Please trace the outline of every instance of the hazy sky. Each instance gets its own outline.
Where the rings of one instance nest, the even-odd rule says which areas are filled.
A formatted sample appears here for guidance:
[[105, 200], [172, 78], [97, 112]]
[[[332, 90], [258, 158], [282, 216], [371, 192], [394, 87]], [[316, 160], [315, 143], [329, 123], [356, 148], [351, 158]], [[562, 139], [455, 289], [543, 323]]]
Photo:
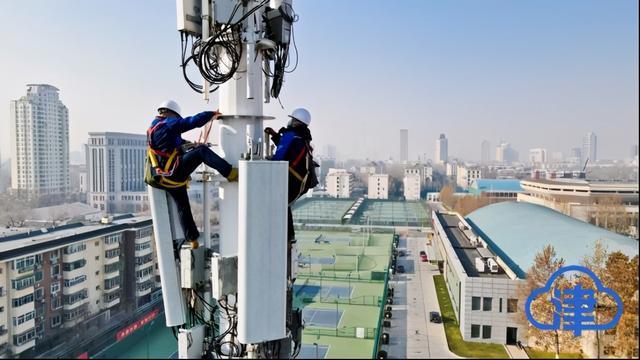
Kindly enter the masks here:
[[[311, 127], [317, 149], [326, 144], [336, 144], [339, 155], [363, 158], [399, 158], [399, 128], [408, 128], [410, 159], [424, 153], [433, 159], [436, 137], [444, 132], [449, 139], [449, 155], [479, 160], [481, 140], [489, 139], [494, 147], [501, 138], [512, 143], [524, 160], [529, 148], [541, 147], [566, 153], [572, 147], [580, 145], [582, 136], [590, 130], [598, 134], [599, 158], [627, 158], [632, 144], [638, 144], [638, 1], [534, 0], [465, 1], [293, 0], [300, 19], [295, 25], [295, 37], [301, 58], [297, 72], [287, 75], [281, 96], [284, 110], [277, 103], [265, 106], [265, 114], [279, 116], [272, 127], [282, 126], [286, 113], [301, 105], [311, 109], [313, 120]], [[62, 101], [70, 108], [71, 151], [80, 150], [90, 131], [114, 131], [144, 133], [158, 103], [167, 97], [178, 100], [187, 114], [214, 107], [216, 101], [208, 105], [184, 83], [179, 67], [180, 38], [176, 29], [175, 2], [171, 0], [101, 1], [59, 0], [32, 0], [28, 1], [0, 1], [0, 105], [0, 148], [5, 158], [9, 152], [9, 100], [24, 96], [26, 83], [48, 83], [60, 88]]]

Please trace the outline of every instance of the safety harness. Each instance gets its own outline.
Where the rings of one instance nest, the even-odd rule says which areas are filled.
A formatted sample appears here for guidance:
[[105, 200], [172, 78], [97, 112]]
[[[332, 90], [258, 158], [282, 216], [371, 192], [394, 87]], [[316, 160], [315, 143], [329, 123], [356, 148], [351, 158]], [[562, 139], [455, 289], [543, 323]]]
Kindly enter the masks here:
[[170, 153], [155, 149], [152, 143], [153, 134], [154, 134], [156, 130], [165, 125], [165, 121], [163, 118], [155, 125], [147, 130], [147, 136], [148, 148], [147, 153], [150, 166], [149, 165], [150, 177], [154, 180], [148, 179], [144, 179], [154, 182], [161, 187], [170, 188], [176, 188], [188, 185], [189, 179], [180, 182], [169, 179], [168, 177], [172, 176], [179, 163], [180, 159], [179, 154], [180, 152], [178, 147], [174, 148]]

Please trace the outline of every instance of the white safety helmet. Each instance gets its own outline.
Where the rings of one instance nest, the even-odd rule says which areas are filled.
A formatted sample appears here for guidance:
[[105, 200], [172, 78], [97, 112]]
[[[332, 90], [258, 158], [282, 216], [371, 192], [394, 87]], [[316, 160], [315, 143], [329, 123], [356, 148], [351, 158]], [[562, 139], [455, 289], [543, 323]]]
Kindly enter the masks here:
[[290, 117], [299, 121], [309, 126], [311, 121], [311, 116], [308, 110], [307, 110], [303, 108], [298, 108], [293, 111], [291, 115], [289, 115]]
[[181, 116], [181, 108], [179, 104], [175, 101], [171, 100], [167, 100], [163, 102], [158, 106], [158, 110], [163, 109], [167, 109], [172, 111]]

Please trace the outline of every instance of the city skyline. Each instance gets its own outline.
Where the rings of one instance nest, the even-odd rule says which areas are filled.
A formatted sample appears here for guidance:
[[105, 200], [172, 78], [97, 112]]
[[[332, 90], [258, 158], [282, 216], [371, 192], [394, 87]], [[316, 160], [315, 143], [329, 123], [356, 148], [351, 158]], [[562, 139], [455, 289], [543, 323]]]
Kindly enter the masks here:
[[[310, 108], [314, 121], [312, 128], [317, 149], [333, 143], [346, 158], [396, 158], [400, 139], [386, 135], [406, 127], [413, 139], [432, 139], [445, 132], [449, 140], [449, 155], [479, 160], [480, 141], [506, 139], [520, 152], [539, 147], [567, 153], [572, 146], [580, 146], [582, 136], [591, 130], [599, 135], [599, 159], [626, 158], [630, 146], [638, 143], [638, 88], [637, 3], [573, 1], [558, 3], [521, 2], [505, 5], [498, 2], [431, 3], [407, 1], [415, 11], [405, 12], [406, 7], [379, 3], [365, 7], [361, 0], [339, 5], [346, 11], [336, 12], [329, 2], [301, 2], [295, 6], [300, 17], [295, 34], [301, 62], [297, 71], [286, 76], [282, 110], [276, 100], [265, 106], [265, 113], [278, 118], [269, 125], [275, 128], [286, 124], [286, 114], [299, 105]], [[92, 5], [67, 2], [56, 4], [44, 3], [35, 10], [26, 3], [5, 2], [0, 5], [0, 12], [13, 14], [0, 24], [5, 54], [25, 54], [3, 58], [1, 100], [7, 110], [9, 101], [20, 96], [26, 84], [34, 81], [52, 84], [61, 90], [61, 99], [70, 109], [70, 151], [79, 151], [89, 132], [104, 131], [143, 133], [159, 102], [169, 97], [178, 100], [188, 114], [217, 106], [217, 95], [208, 106], [185, 84], [179, 69], [179, 39], [175, 31], [174, 2], [106, 3], [97, 17]], [[406, 56], [404, 69], [411, 69], [411, 77], [400, 74], [381, 80], [379, 64], [394, 64], [396, 54], [377, 51], [380, 44], [392, 40], [407, 49], [414, 40], [398, 34], [411, 33], [424, 39], [415, 56]], [[34, 47], [32, 42], [12, 36], [10, 29], [31, 22], [34, 34], [49, 33], [51, 40]], [[138, 14], [152, 6], [158, 18], [167, 19], [150, 27], [136, 27], [136, 36], [132, 38], [130, 28], [137, 24]], [[409, 145], [409, 160], [416, 160], [419, 153], [433, 159], [434, 150], [431, 141], [412, 141]], [[2, 155], [8, 158], [8, 110], [0, 118]], [[379, 20], [388, 16], [403, 19], [390, 29], [378, 28]], [[328, 73], [326, 64], [335, 60], [332, 54], [341, 54], [342, 66]], [[377, 61], [366, 61], [362, 54], [375, 52]], [[95, 27], [110, 29], [99, 33], [78, 30]], [[140, 50], [137, 37], [145, 39], [145, 51]], [[368, 29], [370, 36], [362, 37], [358, 29]], [[113, 27], [113, 19], [118, 18], [124, 26]], [[326, 27], [325, 18], [332, 18], [332, 27]]]

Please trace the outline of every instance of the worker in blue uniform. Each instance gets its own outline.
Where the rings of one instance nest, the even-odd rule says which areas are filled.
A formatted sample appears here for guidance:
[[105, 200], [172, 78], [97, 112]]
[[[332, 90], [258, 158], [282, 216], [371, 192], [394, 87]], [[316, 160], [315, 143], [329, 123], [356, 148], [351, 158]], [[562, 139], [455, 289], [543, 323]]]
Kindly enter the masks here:
[[238, 181], [238, 170], [214, 152], [205, 144], [195, 144], [182, 139], [181, 134], [188, 131], [205, 125], [210, 121], [218, 117], [221, 113], [209, 111], [202, 112], [190, 117], [182, 118], [180, 106], [174, 101], [168, 100], [159, 105], [158, 114], [152, 122], [147, 132], [147, 140], [148, 144], [145, 182], [151, 186], [167, 191], [174, 200], [177, 206], [180, 222], [185, 235], [185, 240], [190, 242], [192, 248], [198, 248], [199, 232], [194, 221], [187, 192], [187, 188], [191, 173], [203, 163], [216, 170], [229, 181]]
[[317, 165], [313, 160], [312, 154], [313, 150], [310, 144], [312, 137], [308, 127], [311, 121], [311, 115], [305, 108], [298, 108], [293, 111], [286, 128], [281, 128], [277, 133], [270, 127], [265, 128], [265, 133], [269, 134], [272, 140], [277, 147], [276, 151], [271, 160], [285, 161], [289, 161], [288, 216], [288, 233], [287, 235], [289, 242], [295, 242], [295, 236], [291, 209], [291, 205], [300, 197], [318, 184], [315, 168]]

